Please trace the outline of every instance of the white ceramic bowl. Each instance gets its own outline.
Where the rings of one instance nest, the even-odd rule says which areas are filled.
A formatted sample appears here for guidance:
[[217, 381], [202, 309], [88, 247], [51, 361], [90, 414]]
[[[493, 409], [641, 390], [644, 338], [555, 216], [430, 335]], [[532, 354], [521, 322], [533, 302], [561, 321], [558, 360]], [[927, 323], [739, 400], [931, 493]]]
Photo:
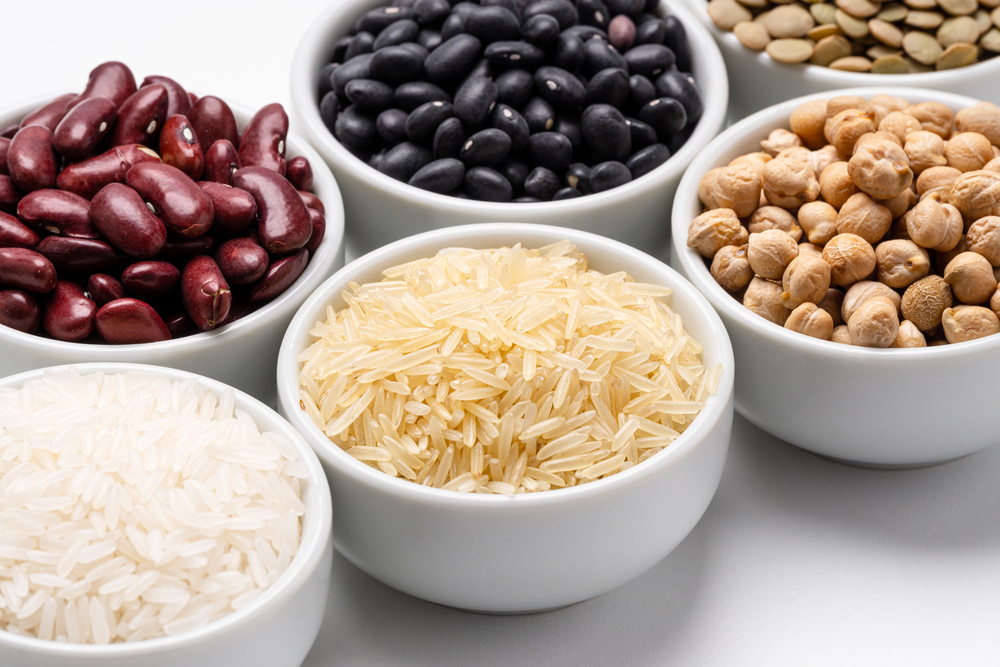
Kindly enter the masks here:
[[687, 165], [721, 129], [727, 108], [728, 86], [723, 60], [711, 37], [685, 7], [672, 3], [668, 11], [684, 23], [691, 45], [694, 71], [706, 110], [691, 137], [673, 157], [648, 175], [610, 191], [570, 200], [530, 204], [496, 203], [463, 200], [418, 189], [384, 175], [353, 155], [333, 137], [322, 121], [318, 109], [317, 75], [328, 62], [334, 40], [350, 32], [350, 27], [365, 11], [388, 4], [388, 0], [339, 0], [331, 4], [304, 36], [294, 59], [291, 76], [292, 105], [304, 128], [305, 134], [328, 162], [342, 188], [347, 216], [348, 241], [357, 256], [389, 242], [417, 233], [462, 224], [504, 221], [551, 224], [602, 234], [658, 256], [664, 252], [669, 236], [669, 208], [678, 183]]
[[843, 88], [863, 87], [882, 88], [903, 86], [922, 88], [973, 96], [1000, 104], [1000, 86], [983, 84], [1000, 80], [1000, 56], [968, 67], [945, 71], [899, 75], [846, 72], [809, 64], [785, 64], [774, 60], [764, 52], [754, 51], [743, 46], [732, 32], [719, 29], [707, 14], [707, 0], [680, 0], [708, 30], [717, 42], [727, 67], [730, 83], [730, 122], [736, 122], [755, 112], [794, 97]]
[[[435, 602], [464, 609], [501, 613], [543, 610], [581, 601], [615, 588], [650, 568], [680, 543], [702, 516], [717, 488], [728, 449], [732, 418], [733, 361], [730, 344], [721, 322], [703, 297], [675, 271], [643, 252], [589, 233], [548, 226], [521, 224], [485, 224], [432, 231], [399, 241], [356, 260], [329, 279], [299, 310], [286, 335], [279, 358], [279, 409], [318, 452], [329, 477], [334, 498], [334, 545], [354, 565], [396, 589]], [[607, 272], [626, 269], [635, 280], [666, 285], [674, 290], [670, 303], [683, 318], [685, 328], [703, 345], [705, 364], [721, 362], [725, 368], [717, 391], [689, 429], [670, 447], [634, 468], [586, 485], [512, 497], [471, 495], [420, 486], [366, 466], [333, 444], [299, 407], [298, 354], [313, 341], [308, 332], [317, 320], [324, 319], [327, 306], [343, 307], [342, 292], [352, 282], [378, 281], [384, 268], [435, 254], [445, 247], [491, 248], [521, 243], [530, 248], [543, 246], [567, 238], [587, 255], [590, 267]]]
[[941, 92], [907, 88], [841, 90], [793, 99], [760, 112], [727, 129], [696, 159], [680, 184], [673, 210], [672, 262], [709, 300], [724, 320], [731, 337], [738, 366], [736, 381], [736, 409], [757, 426], [790, 443], [825, 456], [864, 465], [894, 467], [918, 466], [949, 460], [987, 448], [1000, 441], [993, 416], [975, 396], [991, 395], [1000, 374], [1000, 335], [960, 344], [914, 349], [868, 349], [829, 342], [791, 332], [752, 313], [717, 284], [699, 253], [686, 245], [689, 222], [702, 211], [696, 190], [702, 174], [740, 155], [759, 150], [759, 144], [774, 128], [788, 128], [789, 114], [804, 101], [841, 94], [871, 97], [878, 92], [900, 96], [914, 103], [936, 100], [956, 110], [972, 105], [978, 100]]
[[[295, 311], [313, 290], [344, 264], [344, 220], [343, 205], [337, 183], [321, 158], [299, 135], [290, 132], [287, 138], [288, 157], [303, 155], [311, 162], [314, 175], [314, 192], [324, 203], [327, 228], [324, 238], [303, 274], [280, 296], [249, 315], [217, 329], [167, 341], [137, 345], [113, 345], [67, 342], [24, 333], [0, 325], [0, 377], [42, 367], [81, 362], [140, 362], [172, 367], [207, 375], [246, 392], [274, 406], [276, 398], [274, 370], [281, 338]], [[24, 115], [56, 96], [47, 95], [0, 110], [0, 126], [18, 122]], [[255, 111], [230, 103], [240, 130]]]
[[[0, 665], [7, 667], [63, 667], [81, 665], [102, 667], [299, 667], [315, 640], [324, 616], [332, 569], [331, 502], [328, 483], [318, 459], [299, 433], [269, 407], [237, 389], [236, 407], [246, 411], [262, 430], [279, 432], [294, 446], [310, 473], [302, 488], [302, 499], [306, 509], [302, 522], [300, 547], [288, 568], [273, 585], [247, 606], [199, 629], [173, 636], [132, 643], [103, 645], [63, 643], [26, 637], [0, 630]], [[228, 386], [218, 381], [175, 369], [127, 363], [73, 364], [82, 375], [96, 372], [121, 373], [132, 371], [156, 372], [178, 382], [195, 377], [203, 388], [221, 394]], [[0, 387], [18, 387], [52, 369], [37, 369], [0, 380]]]

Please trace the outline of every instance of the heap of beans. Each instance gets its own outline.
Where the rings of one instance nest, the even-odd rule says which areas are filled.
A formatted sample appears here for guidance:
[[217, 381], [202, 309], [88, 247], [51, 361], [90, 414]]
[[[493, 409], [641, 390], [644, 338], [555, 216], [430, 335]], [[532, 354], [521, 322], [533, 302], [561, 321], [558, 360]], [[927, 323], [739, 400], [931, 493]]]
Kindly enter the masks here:
[[320, 113], [323, 121], [345, 147], [382, 173], [425, 190], [484, 201], [534, 202], [567, 199], [616, 188], [655, 169], [685, 142], [702, 114], [703, 103], [690, 71], [691, 55], [684, 27], [675, 17], [659, 18], [652, 13], [660, 0], [489, 0], [451, 3], [447, 0], [396, 0], [392, 6], [371, 10], [356, 21], [351, 35], [336, 41], [332, 61], [320, 72]]
[[699, 197], [707, 210], [690, 224], [688, 243], [705, 257], [717, 282], [756, 314], [797, 333], [857, 346], [901, 348], [964, 342], [1000, 332], [1000, 108], [986, 101], [956, 112], [937, 102], [913, 104], [890, 95], [877, 95], [869, 101], [852, 95], [807, 102], [792, 112], [789, 130], [777, 129], [761, 144], [762, 152], [744, 155], [705, 174], [699, 185]]
[[262, 107], [239, 135], [233, 113], [223, 100], [209, 96], [198, 98], [167, 77], [149, 76], [138, 87], [131, 71], [123, 63], [109, 62], [94, 68], [83, 93], [62, 95], [0, 132], [0, 324], [28, 333], [44, 332], [63, 341], [99, 340], [121, 344], [159, 341], [214, 328], [245, 315], [280, 294], [300, 276], [325, 234], [324, 206], [310, 191], [313, 178], [309, 162], [303, 157], [284, 159], [288, 118], [279, 103]]

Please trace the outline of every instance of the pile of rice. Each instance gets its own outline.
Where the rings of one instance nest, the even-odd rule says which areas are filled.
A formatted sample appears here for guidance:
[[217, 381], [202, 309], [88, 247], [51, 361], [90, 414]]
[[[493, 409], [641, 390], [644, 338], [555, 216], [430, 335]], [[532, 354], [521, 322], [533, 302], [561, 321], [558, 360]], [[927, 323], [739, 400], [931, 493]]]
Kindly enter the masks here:
[[464, 492], [512, 494], [568, 487], [600, 479], [635, 466], [670, 445], [693, 421], [717, 386], [722, 367], [704, 368], [700, 344], [684, 332], [682, 319], [661, 299], [670, 295], [669, 288], [634, 282], [623, 272], [605, 275], [588, 269], [586, 258], [566, 240], [534, 251], [520, 247], [483, 250], [453, 249], [385, 271], [383, 282], [350, 286], [344, 310], [327, 309], [327, 320], [310, 330], [315, 342], [300, 355], [301, 406], [333, 442], [357, 459], [388, 474], [428, 486]]
[[304, 513], [299, 481], [308, 474], [294, 447], [279, 433], [261, 433], [251, 417], [236, 407], [233, 389], [219, 396], [200, 387], [194, 379], [179, 383], [154, 373], [81, 374], [70, 370], [49, 373], [18, 388], [0, 388], [0, 628], [13, 633], [62, 642], [89, 643], [132, 642], [190, 631], [245, 606], [276, 581], [294, 557], [300, 540], [300, 518]]

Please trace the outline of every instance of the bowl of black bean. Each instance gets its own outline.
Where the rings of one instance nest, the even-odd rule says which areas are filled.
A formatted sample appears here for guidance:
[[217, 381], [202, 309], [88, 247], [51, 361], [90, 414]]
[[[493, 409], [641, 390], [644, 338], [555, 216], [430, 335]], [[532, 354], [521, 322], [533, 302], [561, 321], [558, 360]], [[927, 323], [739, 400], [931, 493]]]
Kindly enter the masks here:
[[503, 221], [554, 224], [602, 234], [662, 257], [669, 242], [669, 214], [673, 196], [684, 170], [722, 127], [729, 97], [725, 64], [709, 33], [685, 7], [656, 0], [483, 0], [479, 1], [405, 0], [337, 0], [313, 24], [300, 43], [292, 68], [292, 104], [309, 139], [333, 170], [344, 196], [349, 251], [364, 253], [393, 240], [432, 229], [470, 223]]

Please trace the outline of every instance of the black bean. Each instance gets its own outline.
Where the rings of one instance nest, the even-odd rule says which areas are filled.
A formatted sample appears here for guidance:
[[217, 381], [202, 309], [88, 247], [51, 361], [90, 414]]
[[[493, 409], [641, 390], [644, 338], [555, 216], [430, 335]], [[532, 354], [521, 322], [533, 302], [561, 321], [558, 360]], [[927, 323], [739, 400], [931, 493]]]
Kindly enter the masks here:
[[538, 14], [526, 20], [521, 29], [521, 37], [526, 41], [539, 46], [544, 46], [549, 44], [555, 40], [558, 36], [560, 31], [558, 21], [550, 15], [546, 14]]
[[620, 162], [612, 161], [600, 163], [592, 168], [590, 183], [594, 193], [598, 193], [618, 187], [632, 181], [632, 175], [628, 168]]
[[636, 151], [658, 142], [658, 138], [656, 131], [648, 124], [633, 118], [627, 118], [626, 121], [628, 123], [632, 140], [632, 149]]
[[415, 0], [393, 0], [390, 6], [397, 7], [401, 7], [412, 8], [415, 4]]
[[690, 71], [691, 67], [691, 52], [689, 43], [684, 26], [675, 16], [668, 16], [663, 19], [666, 29], [666, 33], [662, 43], [674, 52], [678, 69], [685, 71]]
[[628, 102], [636, 108], [640, 107], [657, 97], [655, 86], [651, 80], [641, 75], [636, 74], [629, 77], [629, 93]]
[[370, 78], [375, 79], [394, 86], [422, 78], [423, 70], [423, 60], [418, 53], [406, 46], [389, 46], [373, 53], [369, 64]]
[[447, 40], [431, 53], [423, 64], [426, 77], [431, 82], [441, 86], [447, 86], [461, 81], [477, 62], [482, 54], [482, 46], [479, 40], [469, 34], [459, 34]]
[[380, 113], [376, 119], [376, 130], [380, 137], [390, 145], [395, 145], [404, 141], [408, 138], [405, 130], [406, 121], [409, 115], [401, 109], [389, 109]]
[[414, 41], [419, 33], [420, 27], [417, 22], [411, 19], [405, 19], [396, 22], [385, 28], [378, 36], [375, 40], [373, 45], [372, 50], [377, 51], [388, 46], [394, 46]]
[[361, 109], [368, 111], [380, 112], [392, 107], [394, 103], [394, 89], [387, 84], [370, 79], [354, 79], [345, 86], [345, 92], [349, 100]]
[[464, 1], [453, 4], [452, 9], [452, 14], [461, 16], [464, 19], [470, 14], [478, 9], [480, 5], [475, 2], [469, 2]]
[[587, 148], [582, 132], [578, 115], [574, 113], [571, 115], [564, 112], [556, 116], [556, 121], [552, 129], [556, 132], [565, 135], [570, 141], [574, 155], [581, 155]]
[[334, 71], [339, 67], [339, 63], [329, 63], [322, 68], [318, 80], [318, 90], [319, 98], [321, 99], [329, 92], [333, 90], [332, 76]]
[[596, 104], [587, 107], [584, 111], [581, 120], [581, 127], [584, 137], [595, 159], [602, 162], [607, 161], [625, 162], [632, 153], [631, 138], [630, 130], [625, 118], [617, 108], [607, 104]]
[[436, 101], [423, 104], [415, 109], [409, 114], [405, 126], [406, 133], [410, 140], [416, 143], [429, 144], [433, 139], [439, 125], [445, 120], [452, 117], [454, 113], [453, 106], [446, 102]]
[[626, 164], [632, 175], [633, 179], [637, 179], [649, 173], [661, 165], [669, 159], [671, 155], [670, 149], [666, 146], [662, 144], [653, 144], [637, 152], [629, 158]]
[[512, 186], [501, 173], [488, 167], [475, 167], [466, 171], [463, 181], [465, 193], [473, 199], [494, 202], [509, 202], [513, 194]]
[[453, 158], [443, 158], [429, 163], [417, 171], [409, 180], [409, 185], [433, 192], [440, 193], [447, 193], [457, 188], [462, 184], [465, 174], [465, 167], [461, 161]]
[[492, 128], [479, 131], [468, 138], [459, 154], [459, 158], [468, 168], [480, 166], [493, 167], [506, 157], [511, 149], [511, 138], [501, 130]]
[[515, 191], [523, 188], [525, 181], [530, 170], [526, 162], [520, 158], [515, 156], [509, 156], [495, 167], [497, 171], [505, 177]]
[[657, 93], [661, 98], [672, 98], [677, 101], [683, 106], [686, 113], [686, 124], [693, 126], [700, 119], [704, 108], [700, 94], [692, 79], [687, 74], [674, 70], [665, 72], [658, 77], [655, 82]]
[[420, 25], [428, 27], [435, 27], [439, 26], [448, 18], [451, 13], [451, 4], [446, 0], [416, 0], [413, 6], [414, 17]]
[[376, 130], [373, 118], [368, 114], [352, 105], [346, 108], [336, 121], [335, 126], [335, 134], [338, 140], [350, 150], [361, 150], [372, 144], [376, 136]]
[[345, 36], [338, 39], [334, 44], [331, 56], [331, 64], [337, 64], [345, 62], [345, 57], [346, 51], [354, 36]]
[[606, 4], [613, 15], [625, 14], [633, 19], [639, 18], [645, 6], [645, 0], [606, 0]]
[[565, 34], [576, 36], [584, 43], [592, 39], [599, 39], [608, 43], [609, 37], [606, 31], [595, 26], [585, 25], [576, 25], [564, 30]]
[[522, 107], [532, 94], [534, 85], [532, 72], [524, 69], [509, 69], [498, 75], [495, 80], [498, 90], [498, 101], [516, 108]]
[[445, 120], [438, 126], [433, 139], [432, 148], [435, 159], [452, 158], [457, 158], [467, 138], [467, 134], [461, 122], [456, 118], [452, 117]]
[[654, 19], [646, 22], [636, 27], [636, 33], [634, 43], [635, 45], [652, 44], [662, 44], [667, 33], [667, 29], [665, 23], [659, 19]]
[[584, 42], [585, 58], [582, 71], [588, 76], [592, 76], [603, 69], [610, 68], [618, 68], [628, 70], [628, 64], [624, 57], [615, 50], [610, 44], [598, 39], [591, 39]]
[[630, 89], [628, 72], [622, 69], [614, 68], [608, 68], [597, 73], [589, 80], [586, 90], [585, 104], [609, 104], [617, 108], [621, 107], [628, 98]]
[[491, 120], [493, 127], [507, 134], [511, 142], [510, 150], [516, 152], [520, 151], [527, 146], [530, 131], [527, 122], [521, 114], [513, 108], [505, 104], [499, 103], [494, 109]]
[[586, 195], [593, 192], [590, 186], [591, 170], [588, 166], [582, 163], [575, 163], [570, 165], [566, 173], [566, 183], [569, 187], [579, 190], [580, 193]]
[[443, 41], [440, 32], [435, 30], [422, 29], [418, 35], [417, 39], [417, 43], [431, 51], [437, 48]]
[[565, 187], [555, 192], [551, 199], [553, 201], [558, 201], [576, 198], [583, 196], [583, 192], [571, 187]]
[[375, 40], [374, 35], [363, 30], [353, 37], [344, 54], [345, 61], [348, 61], [359, 55], [370, 53], [374, 50], [373, 47]]
[[470, 77], [455, 94], [454, 103], [454, 115], [468, 127], [475, 129], [482, 127], [487, 123], [497, 98], [497, 86], [493, 81], [485, 77]]
[[666, 143], [671, 152], [675, 153], [679, 151], [690, 137], [694, 130], [694, 126], [687, 126], [684, 130], [670, 138]]
[[472, 198], [460, 189], [457, 189], [450, 192], [446, 193], [446, 195], [457, 199], [467, 200], [471, 200]]
[[601, 0], [576, 0], [576, 7], [578, 11], [581, 23], [597, 27], [606, 30], [612, 17], [607, 5]]
[[334, 131], [335, 125], [339, 112], [339, 102], [336, 92], [330, 91], [324, 95], [321, 101], [319, 109], [321, 118], [328, 129]]
[[547, 14], [552, 16], [558, 20], [563, 31], [579, 22], [579, 15], [575, 6], [568, 0], [537, 0], [526, 7], [522, 12], [522, 18], [526, 20], [538, 14]]
[[681, 131], [687, 122], [687, 115], [683, 106], [677, 100], [667, 97], [661, 97], [646, 104], [639, 111], [639, 119], [649, 125], [655, 130], [660, 141], [670, 138]]
[[494, 69], [490, 62], [484, 58], [476, 63], [464, 79], [462, 83], [464, 86], [465, 81], [473, 77], [484, 77], [492, 80], [494, 76]]
[[373, 54], [364, 54], [348, 61], [339, 66], [333, 73], [332, 78], [333, 87], [339, 96], [346, 97], [345, 89], [348, 82], [355, 79], [365, 79], [370, 78], [370, 64]]
[[630, 72], [643, 75], [651, 79], [668, 70], [675, 64], [675, 58], [673, 52], [665, 46], [657, 44], [646, 44], [633, 47], [623, 55], [628, 64]]
[[402, 48], [406, 48], [417, 54], [420, 58], [421, 63], [427, 58], [430, 52], [427, 48], [415, 42], [408, 42], [398, 45]]
[[481, 0], [480, 4], [484, 7], [491, 6], [498, 6], [506, 8], [516, 15], [520, 22], [521, 18], [521, 10], [523, 6], [527, 4], [527, 0]]
[[563, 31], [558, 37], [552, 51], [551, 61], [553, 65], [574, 73], [582, 66], [585, 59], [585, 53], [583, 41], [578, 37]]
[[428, 148], [409, 142], [403, 142], [388, 150], [378, 166], [379, 171], [391, 177], [407, 183], [415, 173], [432, 161], [433, 157], [431, 152]]
[[498, 67], [517, 67], [536, 68], [545, 61], [545, 52], [537, 46], [525, 41], [500, 41], [494, 42], [485, 48], [484, 55], [492, 64]]
[[542, 201], [537, 198], [529, 196], [523, 196], [512, 200], [512, 203], [538, 203]]
[[531, 135], [529, 139], [528, 152], [533, 163], [538, 166], [544, 166], [558, 173], [564, 172], [571, 163], [573, 154], [571, 142], [566, 136], [555, 132], [540, 132]]
[[520, 21], [516, 15], [508, 9], [498, 6], [479, 7], [465, 18], [465, 31], [477, 38], [485, 45], [498, 41], [518, 40], [521, 36], [521, 28]]
[[544, 99], [536, 96], [529, 99], [522, 110], [522, 114], [528, 125], [531, 133], [535, 133], [547, 131], [552, 129], [555, 123], [555, 113], [553, 107]]
[[560, 187], [561, 183], [559, 177], [552, 171], [544, 167], [537, 167], [530, 172], [525, 181], [524, 186], [525, 193], [542, 201], [548, 201]]
[[645, 4], [643, 10], [644, 14], [655, 14], [660, 4], [660, 0], [645, 0]]
[[377, 170], [378, 170], [379, 166], [387, 151], [388, 150], [383, 148], [379, 151], [371, 154], [367, 161], [368, 165]]
[[441, 30], [441, 37], [444, 42], [464, 32], [464, 18], [457, 14], [451, 14], [442, 25]]
[[538, 68], [534, 75], [535, 87], [539, 95], [555, 107], [572, 109], [581, 108], [586, 94], [586, 89], [577, 77], [565, 70], [557, 67], [546, 66]]
[[382, 7], [370, 11], [364, 14], [356, 24], [359, 31], [366, 31], [376, 35], [380, 33], [384, 28], [393, 23], [400, 20], [413, 18], [413, 10], [408, 8], [386, 7]]
[[451, 96], [441, 88], [431, 83], [423, 81], [414, 81], [402, 84], [396, 88], [394, 96], [396, 105], [405, 111], [410, 112], [423, 104], [435, 101], [452, 102]]

